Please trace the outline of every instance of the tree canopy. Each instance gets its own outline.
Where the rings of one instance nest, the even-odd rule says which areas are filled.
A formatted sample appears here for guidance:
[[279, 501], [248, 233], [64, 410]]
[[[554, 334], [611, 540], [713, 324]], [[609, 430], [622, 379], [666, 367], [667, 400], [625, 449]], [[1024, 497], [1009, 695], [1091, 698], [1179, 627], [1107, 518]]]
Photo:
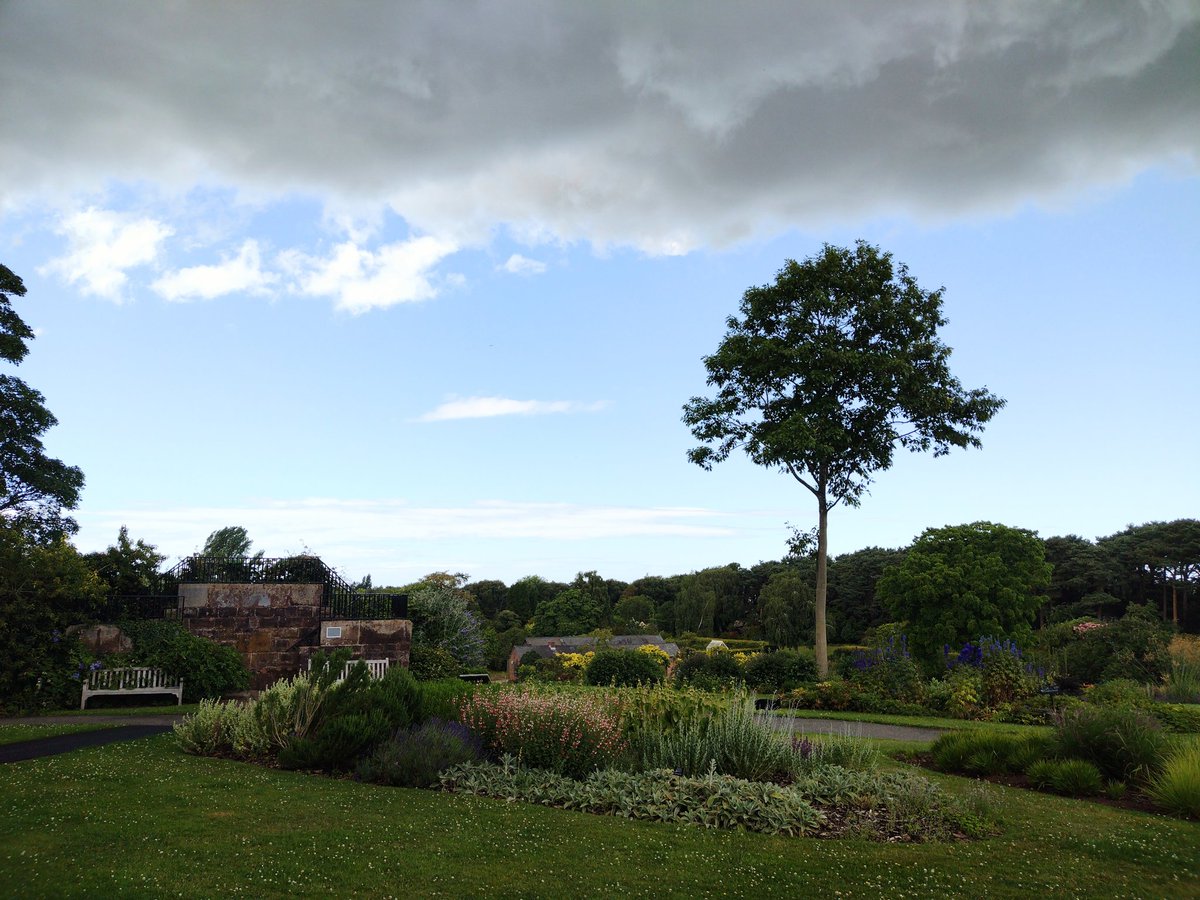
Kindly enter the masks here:
[[1043, 542], [1031, 531], [988, 522], [927, 529], [913, 544], [901, 564], [887, 570], [876, 585], [879, 597], [896, 619], [906, 621], [910, 650], [929, 668], [935, 670], [947, 644], [956, 650], [966, 641], [988, 636], [999, 639], [1010, 638], [1021, 644], [1029, 637], [1036, 614], [1045, 598], [1037, 594], [1050, 583], [1051, 566], [1046, 562]]
[[727, 333], [715, 353], [704, 358], [708, 384], [718, 389], [714, 397], [693, 397], [684, 407], [683, 421], [702, 445], [689, 451], [689, 459], [707, 470], [740, 447], [755, 463], [787, 473], [814, 495], [818, 508], [817, 566], [814, 609], [816, 657], [820, 674], [828, 672], [826, 621], [827, 516], [837, 504], [857, 505], [876, 472], [890, 468], [896, 446], [942, 455], [957, 447], [979, 446], [982, 427], [1005, 403], [985, 389], [966, 390], [949, 371], [950, 348], [940, 341], [942, 290], [924, 291], [901, 263], [862, 240], [851, 249], [825, 245], [821, 253], [800, 263], [789, 259], [771, 284], [750, 288], [743, 294], [739, 317], [727, 318]]
[[[58, 422], [46, 407], [43, 395], [15, 376], [0, 373], [0, 513], [20, 518], [36, 533], [49, 535], [74, 532], [77, 528], [75, 522], [61, 513], [77, 506], [84, 481], [82, 471], [46, 454], [41, 437]], [[22, 280], [6, 267], [0, 264], [0, 358], [15, 365], [20, 363], [28, 353], [28, 342], [35, 334], [11, 306], [11, 297], [22, 297], [27, 293]]]

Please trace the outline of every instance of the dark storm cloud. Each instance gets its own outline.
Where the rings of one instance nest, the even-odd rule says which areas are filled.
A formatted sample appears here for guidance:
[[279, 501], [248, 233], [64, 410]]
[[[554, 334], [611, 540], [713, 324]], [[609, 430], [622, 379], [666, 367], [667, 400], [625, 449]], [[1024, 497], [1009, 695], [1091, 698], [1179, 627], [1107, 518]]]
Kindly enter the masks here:
[[531, 238], [635, 244], [652, 252], [672, 252], [780, 228], [899, 211], [936, 217], [997, 210], [1123, 178], [1161, 162], [1195, 169], [1200, 129], [1200, 4], [1189, 2], [662, 3], [178, 3], [15, 1], [0, 6], [0, 105], [6, 122], [0, 142], [0, 201], [17, 205], [39, 196], [99, 189], [113, 180], [159, 184], [173, 191], [199, 184], [230, 185], [247, 192], [308, 191], [335, 205], [387, 204], [424, 230], [469, 240], [502, 223]]

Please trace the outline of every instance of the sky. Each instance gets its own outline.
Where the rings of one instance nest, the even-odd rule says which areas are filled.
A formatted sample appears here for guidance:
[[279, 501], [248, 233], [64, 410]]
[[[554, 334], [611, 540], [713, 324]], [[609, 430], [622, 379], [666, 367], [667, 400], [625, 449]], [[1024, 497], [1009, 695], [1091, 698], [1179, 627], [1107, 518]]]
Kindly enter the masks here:
[[832, 513], [830, 552], [906, 545], [927, 528], [982, 520], [1093, 539], [1142, 522], [1199, 516], [1200, 334], [1200, 5], [1193, 0], [1128, 2], [569, 3], [565, 2], [148, 2], [0, 0], [0, 261], [24, 279], [28, 294], [14, 306], [38, 335], [17, 374], [43, 393], [59, 424], [45, 435], [48, 451], [86, 474], [76, 545], [87, 552], [112, 544], [121, 525], [174, 558], [196, 551], [214, 528], [241, 524], [268, 557], [312, 551], [351, 578], [402, 585], [436, 570], [510, 582], [530, 574], [566, 581], [582, 570], [624, 580], [783, 557], [790, 528], [815, 525], [815, 501], [788, 477], [735, 457], [707, 472], [689, 463], [682, 404], [708, 391], [702, 358], [715, 350], [746, 288], [771, 282], [784, 262], [863, 239], [894, 255], [927, 290], [943, 287], [952, 370], [967, 388], [986, 387], [1008, 401], [973, 449], [938, 458], [901, 452], [858, 507]]

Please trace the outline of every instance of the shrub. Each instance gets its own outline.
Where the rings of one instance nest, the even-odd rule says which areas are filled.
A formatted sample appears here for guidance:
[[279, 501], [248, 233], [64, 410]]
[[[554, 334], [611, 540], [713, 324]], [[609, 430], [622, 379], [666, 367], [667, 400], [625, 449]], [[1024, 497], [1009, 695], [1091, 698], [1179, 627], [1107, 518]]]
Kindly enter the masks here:
[[685, 685], [690, 684], [705, 690], [720, 690], [738, 686], [742, 681], [742, 669], [732, 653], [716, 651], [693, 653], [687, 656], [677, 665], [674, 678], [677, 684]]
[[1200, 707], [1193, 705], [1155, 703], [1150, 706], [1150, 713], [1170, 731], [1181, 733], [1200, 733]]
[[710, 771], [749, 780], [767, 780], [790, 774], [795, 768], [792, 746], [786, 738], [757, 720], [753, 699], [743, 696], [730, 703], [728, 708], [709, 718], [696, 716], [684, 721], [672, 733], [657, 733], [647, 730], [640, 732], [638, 745], [632, 748], [636, 766], [643, 770], [666, 768], [691, 776], [698, 776]]
[[1091, 762], [1109, 779], [1122, 781], [1147, 779], [1160, 765], [1166, 740], [1157, 721], [1145, 713], [1133, 709], [1084, 706], [1065, 715], [1054, 735], [1054, 748], [1058, 756]]
[[1166, 759], [1161, 771], [1151, 778], [1147, 792], [1158, 806], [1176, 815], [1200, 819], [1200, 744], [1193, 743], [1181, 747]]
[[850, 678], [863, 688], [864, 692], [906, 703], [920, 703], [924, 694], [922, 678], [918, 666], [909, 653], [906, 636], [891, 634], [885, 644], [867, 651], [859, 651], [855, 656]]
[[588, 684], [597, 685], [635, 686], [641, 683], [656, 683], [663, 679], [664, 671], [658, 660], [646, 653], [636, 651], [607, 649], [597, 652], [586, 666], [585, 679]]
[[173, 733], [178, 747], [185, 752], [194, 755], [210, 756], [232, 747], [226, 704], [206, 699], [201, 701], [198, 710], [173, 726]]
[[246, 689], [249, 684], [249, 673], [241, 656], [235, 649], [192, 634], [177, 622], [169, 620], [146, 620], [126, 623], [121, 627], [134, 643], [128, 658], [131, 664], [159, 668], [169, 675], [184, 680], [184, 702], [194, 702], [206, 698], [218, 698], [223, 694]]
[[614, 703], [620, 710], [623, 733], [636, 744], [635, 734], [644, 731], [660, 734], [675, 732], [683, 723], [695, 718], [710, 718], [726, 708], [730, 702], [728, 697], [688, 687], [677, 688], [660, 682], [614, 691]]
[[781, 650], [770, 653], [755, 654], [744, 665], [744, 674], [747, 685], [756, 690], [775, 692], [789, 690], [804, 682], [814, 681], [817, 677], [815, 662], [811, 655], [791, 650]]
[[362, 780], [390, 786], [417, 788], [426, 788], [436, 784], [440, 773], [453, 766], [478, 761], [481, 755], [479, 740], [461, 723], [439, 719], [430, 719], [421, 724], [398, 732], [393, 739], [377, 746], [373, 753], [358, 764], [356, 774]]
[[460, 671], [459, 662], [449, 650], [438, 647], [413, 643], [410, 650], [409, 672], [419, 681], [427, 681], [450, 677], [456, 677]]
[[327, 718], [312, 736], [294, 738], [279, 752], [278, 759], [280, 766], [286, 769], [344, 770], [352, 767], [358, 758], [386, 738], [389, 732], [387, 718], [380, 710], [373, 710], [366, 713], [341, 714]]
[[1177, 635], [1172, 638], [1168, 648], [1170, 659], [1170, 670], [1163, 683], [1157, 690], [1157, 697], [1162, 700], [1175, 703], [1200, 703], [1200, 636], [1192, 635]]
[[419, 685], [421, 702], [418, 716], [413, 719], [413, 723], [436, 717], [445, 720], [457, 720], [460, 705], [475, 690], [472, 685], [456, 677], [423, 682]]
[[681, 776], [664, 771], [631, 773], [609, 770], [592, 773], [585, 781], [575, 781], [546, 772], [524, 770], [507, 761], [501, 765], [483, 763], [457, 766], [441, 774], [442, 790], [515, 800], [599, 814], [663, 822], [698, 825], [708, 828], [736, 828], [769, 834], [802, 835], [817, 831], [824, 817], [793, 790], [773, 784], [757, 783], [715, 774], [698, 777]]
[[793, 734], [790, 738], [793, 760], [793, 771], [798, 775], [806, 773], [810, 774], [831, 767], [860, 771], [872, 771], [878, 767], [881, 755], [869, 741], [847, 735], [830, 734], [811, 738], [807, 736]]
[[987, 731], [968, 730], [944, 734], [935, 741], [931, 749], [935, 766], [944, 771], [983, 775], [1007, 774], [1023, 772], [1033, 763], [1048, 755], [1052, 749], [1050, 737], [1039, 735], [1010, 735]]
[[523, 765], [550, 770], [571, 777], [581, 777], [594, 770], [611, 764], [627, 747], [621, 732], [619, 711], [596, 695], [541, 694], [522, 689], [473, 693], [462, 705], [458, 719], [480, 737], [485, 751], [495, 756], [509, 754], [519, 757]]
[[1104, 790], [1104, 783], [1099, 769], [1090, 762], [1076, 759], [1042, 760], [1034, 763], [1026, 770], [1032, 783], [1039, 789], [1076, 797], [1097, 795]]
[[1079, 621], [1061, 624], [1045, 630], [1042, 643], [1046, 656], [1052, 659], [1063, 677], [1069, 682], [1097, 684], [1108, 680], [1130, 677], [1142, 683], [1160, 683], [1170, 669], [1169, 627], [1162, 623], [1156, 611], [1146, 606], [1131, 605], [1121, 619], [1103, 623]]
[[1146, 707], [1150, 705], [1150, 699], [1145, 685], [1131, 679], [1115, 679], [1094, 686], [1085, 691], [1085, 696], [1088, 701], [1097, 705], [1106, 706], [1133, 707]]

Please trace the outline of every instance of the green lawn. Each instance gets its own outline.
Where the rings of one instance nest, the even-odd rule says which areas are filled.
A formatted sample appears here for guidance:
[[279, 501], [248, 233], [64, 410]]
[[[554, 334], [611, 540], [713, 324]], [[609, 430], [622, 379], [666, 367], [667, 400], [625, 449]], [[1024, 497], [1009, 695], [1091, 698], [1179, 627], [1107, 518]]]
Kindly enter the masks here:
[[62, 710], [45, 713], [45, 715], [58, 717], [63, 716], [82, 717], [93, 716], [136, 716], [159, 715], [186, 715], [194, 713], [199, 709], [199, 703], [178, 705], [120, 706]]
[[0, 725], [0, 745], [15, 743], [23, 741], [66, 734], [101, 730], [111, 726], [104, 724], [34, 724], [6, 723]]
[[777, 709], [772, 712], [781, 717], [854, 721], [916, 727], [922, 727], [946, 730], [981, 729], [1016, 734], [1050, 730], [1048, 726], [1037, 726], [935, 717], [929, 716], [880, 714], [849, 711], [844, 712], [824, 710], [794, 709]]
[[365, 895], [478, 896], [814, 897], [947, 896], [1195, 896], [1200, 892], [1200, 824], [1108, 809], [1099, 805], [939, 777], [951, 790], [984, 790], [994, 797], [1005, 826], [1001, 836], [969, 843], [915, 845], [786, 838], [619, 820], [494, 800], [380, 787], [179, 754], [168, 735], [0, 766], [0, 881], [15, 896], [332, 896]]

